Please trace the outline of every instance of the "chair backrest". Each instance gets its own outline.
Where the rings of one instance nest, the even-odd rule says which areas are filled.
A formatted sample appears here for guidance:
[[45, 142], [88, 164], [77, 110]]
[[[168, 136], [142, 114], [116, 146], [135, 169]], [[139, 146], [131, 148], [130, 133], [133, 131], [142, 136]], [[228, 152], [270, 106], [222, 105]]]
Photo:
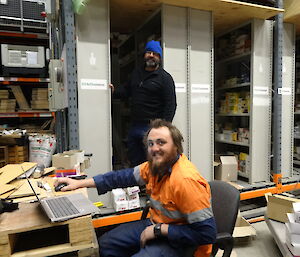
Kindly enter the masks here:
[[209, 182], [211, 188], [212, 198], [212, 208], [214, 215], [217, 227], [217, 233], [224, 233], [226, 232], [232, 234], [233, 232], [239, 207], [240, 195], [239, 191], [233, 186], [223, 181], [216, 180]]

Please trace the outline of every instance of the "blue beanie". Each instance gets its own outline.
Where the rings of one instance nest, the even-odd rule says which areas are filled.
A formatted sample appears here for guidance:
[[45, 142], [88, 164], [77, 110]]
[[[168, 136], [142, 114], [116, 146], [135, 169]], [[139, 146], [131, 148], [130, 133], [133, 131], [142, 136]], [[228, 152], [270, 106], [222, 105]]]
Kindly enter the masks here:
[[159, 54], [162, 59], [162, 49], [160, 45], [159, 41], [156, 41], [152, 40], [148, 42], [145, 47], [145, 52], [150, 51], [154, 52]]

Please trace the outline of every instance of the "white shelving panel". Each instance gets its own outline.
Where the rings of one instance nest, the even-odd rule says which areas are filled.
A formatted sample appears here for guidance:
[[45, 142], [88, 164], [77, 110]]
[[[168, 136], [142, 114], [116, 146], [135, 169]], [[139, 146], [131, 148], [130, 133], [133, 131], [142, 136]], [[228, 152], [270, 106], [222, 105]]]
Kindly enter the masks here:
[[[112, 167], [111, 117], [111, 101], [110, 90], [107, 85], [110, 80], [110, 50], [109, 15], [108, 1], [90, 1], [82, 15], [76, 16], [77, 44], [77, 65], [78, 87], [78, 106], [79, 128], [79, 139], [80, 149], [84, 149], [85, 152], [93, 154], [91, 166], [87, 172], [90, 177], [109, 171]], [[107, 206], [111, 206], [110, 194], [98, 196], [96, 189], [88, 189], [89, 198], [93, 201], [102, 201]]]
[[203, 176], [208, 180], [213, 180], [214, 176], [213, 169], [213, 154], [214, 150], [213, 146], [214, 128], [213, 111], [214, 113], [213, 88], [214, 83], [213, 78], [214, 74], [213, 73], [213, 40], [212, 17], [212, 13], [207, 11], [202, 11], [193, 9], [189, 9], [188, 21], [189, 49], [188, 47], [189, 55], [189, 81], [188, 85], [190, 98], [190, 111], [189, 115], [190, 125], [190, 159], [197, 167]]
[[[272, 21], [255, 19], [252, 23], [252, 36], [251, 73], [251, 100], [250, 131], [251, 135], [250, 144], [250, 160], [251, 170], [249, 178], [250, 183], [262, 181], [270, 181], [270, 159], [271, 137], [271, 101], [272, 91], [271, 93], [272, 85], [272, 57], [273, 53], [272, 48], [273, 40]], [[263, 86], [265, 93], [260, 90]]]
[[[223, 84], [220, 81], [227, 79], [235, 73], [236, 77], [245, 75], [238, 65], [248, 67], [249, 77], [249, 82], [246, 80], [239, 82], [243, 78], [238, 78], [238, 82], [233, 85], [227, 86], [221, 85], [216, 90], [216, 99], [228, 92], [241, 92], [250, 94], [250, 109], [249, 113], [237, 113], [237, 112], [221, 114], [216, 113], [215, 119], [217, 123], [225, 125], [225, 123], [231, 122], [238, 127], [235, 129], [242, 128], [249, 129], [249, 143], [227, 140], [216, 140], [215, 153], [225, 152], [227, 148], [232, 152], [238, 153], [243, 152], [248, 154], [249, 162], [247, 162], [250, 167], [246, 168], [250, 171], [245, 176], [251, 184], [257, 182], [270, 181], [270, 156], [271, 134], [271, 103], [272, 81], [272, 21], [254, 19], [249, 22], [218, 36], [217, 40], [223, 40], [234, 33], [247, 34], [251, 42], [250, 51], [219, 59], [216, 64], [216, 78], [218, 85]], [[232, 74], [225, 74], [230, 71]], [[239, 175], [244, 175], [240, 171]]]
[[281, 162], [281, 171], [282, 177], [291, 177], [293, 174], [293, 123], [294, 119], [293, 115], [294, 111], [294, 91], [295, 80], [294, 82], [295, 74], [295, 29], [293, 24], [289, 24], [285, 23], [283, 29], [283, 54], [282, 59], [283, 63], [282, 90], [282, 114], [281, 141], [282, 139], [281, 146], [282, 151], [281, 154], [282, 157]]
[[[292, 99], [293, 103], [292, 105], [295, 109], [294, 115], [290, 115], [293, 119], [291, 123], [292, 127], [292, 139], [294, 139], [292, 145], [290, 146], [295, 148], [294, 149], [293, 154], [289, 157], [293, 158], [293, 175], [297, 174], [297, 170], [299, 170], [300, 160], [300, 147], [299, 125], [300, 121], [300, 113], [299, 109], [300, 103], [300, 77], [300, 42], [299, 38], [295, 39], [295, 34], [291, 34], [294, 35], [294, 47], [290, 47], [294, 52], [294, 67], [293, 65], [294, 70], [293, 77], [291, 78], [295, 78], [295, 80], [293, 84], [295, 89], [293, 90], [292, 88], [293, 97]], [[285, 26], [289, 25], [289, 27], [291, 31], [293, 25], [289, 24], [285, 24]], [[288, 156], [285, 157], [288, 158]]]
[[197, 167], [203, 176], [209, 180], [213, 180], [213, 75], [213, 43], [212, 16], [211, 12], [182, 7], [163, 5], [162, 10], [162, 41], [164, 53], [164, 67], [173, 77], [176, 86], [177, 108], [174, 120], [174, 124], [179, 128], [183, 135], [184, 139], [184, 152]]
[[164, 59], [163, 59], [164, 69], [171, 74], [175, 82], [177, 102], [177, 110], [173, 122], [181, 132], [184, 138], [184, 153], [190, 158], [190, 132], [188, 114], [188, 93], [187, 89], [188, 77], [188, 58], [187, 25], [187, 8], [165, 5], [162, 6], [162, 42]]

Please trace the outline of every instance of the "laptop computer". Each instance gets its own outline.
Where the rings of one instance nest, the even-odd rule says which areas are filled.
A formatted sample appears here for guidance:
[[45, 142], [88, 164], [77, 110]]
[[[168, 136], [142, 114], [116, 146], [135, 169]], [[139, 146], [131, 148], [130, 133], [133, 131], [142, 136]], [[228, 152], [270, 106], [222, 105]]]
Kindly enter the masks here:
[[57, 196], [40, 199], [34, 189], [27, 175], [25, 175], [28, 182], [31, 188], [42, 208], [52, 223], [53, 222], [59, 222], [78, 217], [90, 214], [95, 215], [100, 213], [99, 209], [95, 206], [93, 204], [90, 200], [81, 193], [68, 194], [63, 196]]

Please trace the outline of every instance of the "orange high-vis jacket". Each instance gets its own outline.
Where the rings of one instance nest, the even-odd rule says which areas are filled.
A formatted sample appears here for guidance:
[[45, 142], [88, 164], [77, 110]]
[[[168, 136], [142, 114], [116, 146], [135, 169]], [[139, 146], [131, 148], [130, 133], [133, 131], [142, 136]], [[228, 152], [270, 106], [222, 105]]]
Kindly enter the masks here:
[[151, 206], [150, 211], [150, 217], [153, 222], [158, 223], [164, 223], [169, 224], [168, 237], [169, 241], [182, 246], [187, 245], [199, 245], [194, 255], [197, 257], [209, 257], [212, 249], [212, 243], [214, 242], [216, 234], [216, 228], [211, 207], [211, 196], [209, 184], [199, 173], [196, 168], [187, 158], [183, 153], [172, 167], [169, 175], [165, 175], [159, 182], [157, 176], [153, 176], [149, 167], [149, 162], [146, 162], [134, 168], [134, 174], [135, 178], [140, 185], [146, 185], [146, 190], [150, 197]]

